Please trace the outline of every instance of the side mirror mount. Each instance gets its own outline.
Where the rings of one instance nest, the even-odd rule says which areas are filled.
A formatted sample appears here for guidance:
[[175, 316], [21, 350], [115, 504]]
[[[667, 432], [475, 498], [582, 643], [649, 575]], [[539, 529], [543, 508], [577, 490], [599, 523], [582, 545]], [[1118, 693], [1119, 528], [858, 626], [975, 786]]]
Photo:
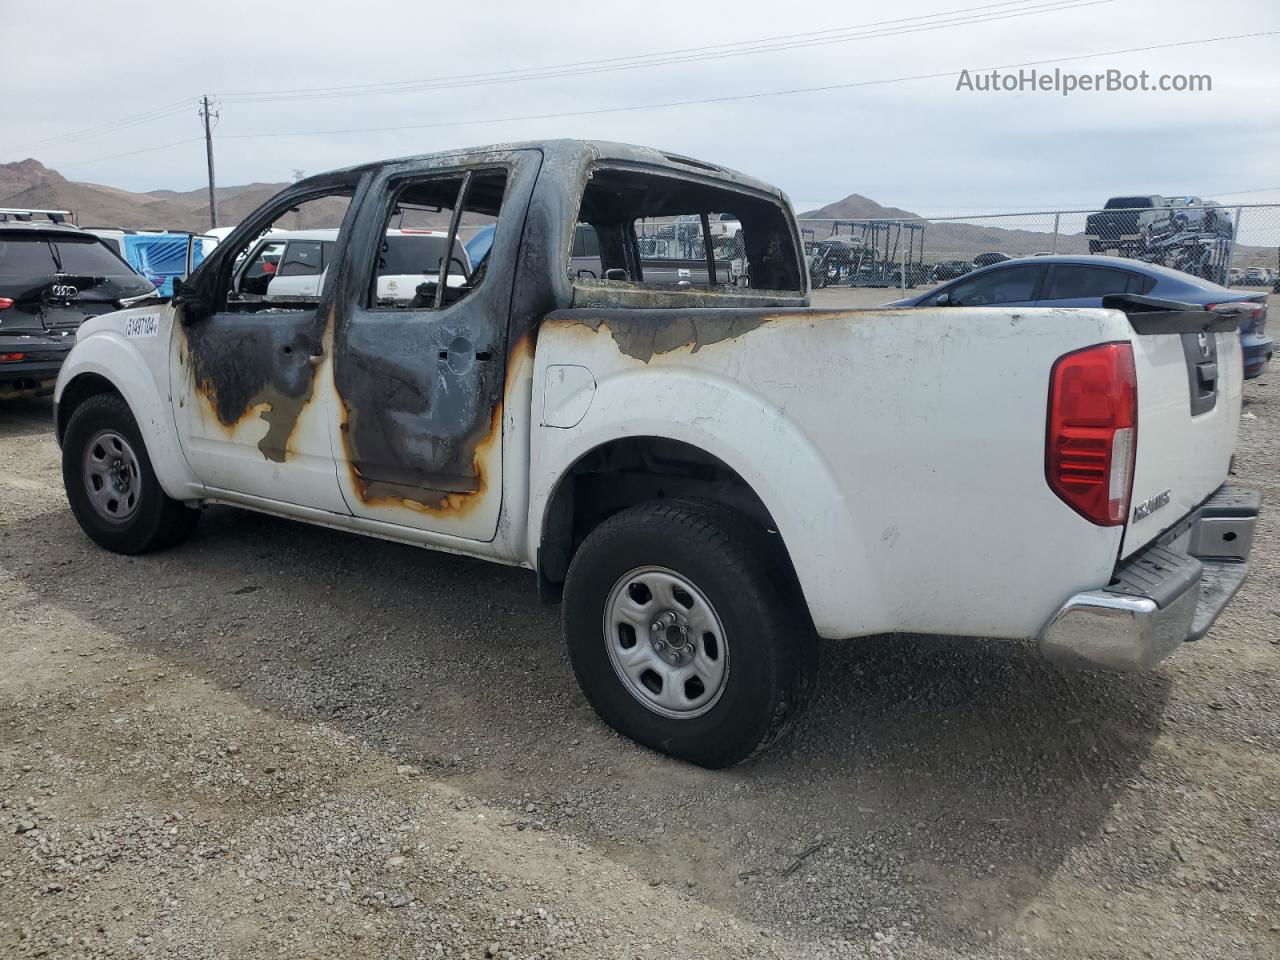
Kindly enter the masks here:
[[174, 280], [172, 304], [180, 308], [180, 322], [184, 325], [190, 325], [208, 318], [215, 312], [211, 303], [201, 295], [198, 287], [193, 287], [190, 282], [176, 276]]

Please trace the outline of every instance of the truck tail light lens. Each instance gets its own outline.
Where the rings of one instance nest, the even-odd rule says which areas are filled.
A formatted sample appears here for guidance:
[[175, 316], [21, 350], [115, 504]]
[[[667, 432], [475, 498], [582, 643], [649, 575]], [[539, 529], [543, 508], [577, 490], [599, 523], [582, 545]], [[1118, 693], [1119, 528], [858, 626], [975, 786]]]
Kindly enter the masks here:
[[1057, 496], [1089, 521], [1102, 526], [1121, 526], [1127, 517], [1133, 481], [1137, 433], [1137, 383], [1131, 344], [1122, 342], [1098, 345], [1066, 355], [1056, 360], [1050, 378], [1048, 426], [1046, 444], [1046, 475], [1048, 484]]
[[0, 297], [0, 310], [8, 309], [13, 306], [14, 301], [10, 298]]
[[25, 359], [26, 355], [25, 353], [13, 352], [0, 353], [0, 363], [6, 363], [19, 362]]

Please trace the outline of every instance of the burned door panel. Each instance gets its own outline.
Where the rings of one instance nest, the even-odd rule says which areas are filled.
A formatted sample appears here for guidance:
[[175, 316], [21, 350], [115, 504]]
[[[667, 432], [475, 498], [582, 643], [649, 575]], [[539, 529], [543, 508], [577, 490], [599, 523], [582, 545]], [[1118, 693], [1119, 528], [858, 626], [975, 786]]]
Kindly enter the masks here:
[[257, 245], [257, 237], [279, 218], [300, 219], [316, 200], [325, 215], [350, 220], [354, 210], [342, 211], [356, 191], [359, 174], [347, 173], [344, 182], [320, 183], [283, 194], [250, 218], [245, 238], [219, 248], [191, 281], [191, 289], [177, 306], [179, 324], [172, 343], [171, 376], [174, 410], [185, 455], [198, 479], [216, 492], [264, 499], [344, 514], [348, 512], [336, 478], [332, 444], [332, 424], [336, 416], [329, 349], [333, 311], [322, 298], [269, 302], [230, 291], [237, 251]]
[[476, 451], [494, 433], [501, 404], [502, 372], [494, 358], [502, 354], [502, 344], [484, 318], [471, 315], [428, 324], [413, 316], [355, 325], [341, 341], [342, 361], [337, 370], [337, 387], [345, 417], [343, 431], [353, 481], [364, 503], [401, 501], [412, 508], [446, 512], [460, 506], [460, 500], [483, 491], [484, 483]]
[[289, 453], [289, 442], [302, 411], [313, 397], [316, 363], [324, 357], [321, 346], [324, 323], [316, 310], [307, 313], [270, 316], [270, 324], [254, 315], [219, 314], [181, 329], [185, 342], [180, 360], [196, 396], [202, 397], [222, 427], [230, 431], [255, 414], [269, 426], [256, 445], [264, 458], [283, 464]]
[[[340, 410], [335, 445], [341, 483], [353, 515], [481, 541], [494, 538], [502, 499], [501, 471], [504, 399], [509, 367], [508, 330], [513, 274], [524, 216], [541, 156], [537, 151], [512, 151], [392, 168], [373, 189], [375, 198], [362, 218], [363, 254], [354, 255], [348, 296], [335, 328], [334, 381]], [[405, 211], [431, 210], [435, 200], [438, 227], [449, 230], [446, 252], [434, 252], [429, 267], [439, 271], [398, 302], [381, 295], [375, 267], [392, 223], [404, 223]], [[461, 227], [496, 216], [494, 243], [481, 263], [468, 263], [456, 238]]]
[[182, 326], [176, 334], [172, 377], [175, 411], [181, 443], [192, 469], [202, 482], [216, 490], [346, 514], [347, 510], [335, 478], [330, 427], [334, 407], [331, 388], [326, 389], [325, 315], [314, 309], [303, 313], [266, 311], [252, 314], [218, 313]]

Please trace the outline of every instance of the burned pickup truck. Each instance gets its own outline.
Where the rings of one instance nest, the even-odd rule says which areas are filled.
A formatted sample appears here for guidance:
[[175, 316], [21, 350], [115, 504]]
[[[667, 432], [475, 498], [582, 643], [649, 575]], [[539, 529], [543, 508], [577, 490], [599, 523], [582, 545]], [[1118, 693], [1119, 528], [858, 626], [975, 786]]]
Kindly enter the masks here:
[[[87, 322], [57, 384], [57, 422], [67, 497], [85, 533], [107, 549], [138, 554], [182, 541], [206, 504], [223, 503], [533, 570], [543, 598], [561, 603], [570, 659], [585, 695], [610, 725], [650, 747], [711, 767], [735, 763], [777, 738], [813, 687], [817, 638], [852, 638], [888, 632], [1038, 639], [1040, 651], [1057, 662], [1118, 669], [1149, 669], [1185, 641], [1201, 637], [1244, 578], [1258, 497], [1225, 486], [1241, 408], [1241, 352], [1231, 317], [1122, 296], [1113, 309], [945, 308], [846, 310], [810, 309], [800, 236], [786, 196], [766, 184], [692, 158], [634, 146], [564, 141], [508, 145], [369, 164], [299, 181], [244, 220], [164, 306], [124, 311]], [[732, 286], [713, 258], [694, 280], [646, 275], [636, 223], [693, 216], [709, 242], [713, 212], [738, 222], [752, 285]], [[332, 249], [272, 268], [324, 274], [316, 296], [251, 294], [235, 289], [238, 261], [273, 225], [338, 228]], [[389, 231], [447, 230], [430, 263], [389, 261]], [[493, 226], [492, 246], [473, 261], [450, 254], [456, 237]], [[580, 223], [599, 238], [590, 272], [572, 254]]]

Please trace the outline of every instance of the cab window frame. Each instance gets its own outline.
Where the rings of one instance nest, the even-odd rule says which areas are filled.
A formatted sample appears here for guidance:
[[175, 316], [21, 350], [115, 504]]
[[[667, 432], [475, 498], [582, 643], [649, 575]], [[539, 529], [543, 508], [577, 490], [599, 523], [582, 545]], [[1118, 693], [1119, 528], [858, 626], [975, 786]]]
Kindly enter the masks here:
[[[337, 234], [335, 256], [339, 256], [350, 241], [371, 175], [370, 170], [362, 168], [325, 176], [309, 183], [305, 181], [281, 193], [258, 209], [206, 258], [192, 274], [187, 286], [202, 302], [201, 311], [207, 310], [213, 314], [251, 314], [269, 310], [282, 315], [313, 310], [332, 295], [335, 275], [326, 274], [317, 296], [291, 295], [268, 299], [264, 296], [245, 299], [233, 289], [246, 269], [245, 260], [258, 250], [261, 242], [269, 240], [268, 232], [282, 217], [301, 205], [326, 198], [342, 198], [347, 202]], [[243, 261], [236, 256], [242, 251], [246, 254]]]
[[[401, 315], [421, 312], [443, 314], [455, 305], [466, 301], [481, 288], [470, 284], [477, 266], [464, 259], [467, 270], [467, 289], [464, 294], [450, 301], [440, 283], [442, 277], [447, 288], [450, 259], [442, 264], [443, 277], [437, 276], [437, 291], [432, 305], [414, 307], [379, 303], [377, 295], [378, 263], [388, 230], [396, 228], [390, 225], [402, 195], [415, 184], [435, 180], [459, 179], [459, 188], [454, 197], [446, 240], [446, 250], [452, 251], [456, 243], [466, 253], [460, 234], [463, 219], [467, 214], [466, 206], [472, 183], [477, 177], [500, 174], [503, 178], [502, 195], [495, 213], [479, 213], [483, 216], [492, 216], [495, 226], [499, 223], [510, 198], [515, 174], [514, 163], [489, 161], [477, 163], [443, 166], [427, 170], [419, 169], [394, 173], [378, 184], [380, 210], [375, 223], [381, 224], [371, 250], [363, 251], [360, 272], [355, 274], [359, 308], [365, 312]], [[482, 284], [487, 274], [481, 276]]]
[[[562, 253], [563, 267], [575, 304], [587, 305], [607, 299], [613, 291], [642, 295], [688, 295], [692, 306], [728, 305], [734, 298], [751, 297], [801, 304], [808, 295], [807, 274], [798, 227], [784, 199], [766, 191], [725, 179], [659, 165], [605, 159], [591, 163], [567, 225], [569, 234]], [[636, 222], [645, 219], [675, 217], [681, 214], [698, 216], [703, 251], [716, 249], [709, 222], [722, 222], [726, 214], [743, 224], [739, 234], [749, 242], [752, 233], [764, 234], [757, 255], [762, 265], [774, 261], [774, 271], [781, 275], [790, 274], [788, 286], [756, 286], [753, 278], [749, 290], [731, 283], [726, 260], [712, 254], [716, 282], [696, 285], [647, 280], [644, 275], [644, 264]], [[690, 208], [672, 212], [644, 211], [631, 217], [624, 211], [612, 222], [584, 219], [584, 209], [596, 178], [604, 174], [621, 177], [654, 178], [686, 186], [694, 195]], [[574, 266], [576, 234], [580, 223], [592, 227], [598, 239], [602, 274], [614, 269], [624, 269], [626, 280], [590, 276]], [[770, 249], [778, 238], [786, 241], [786, 256], [770, 257]], [[743, 250], [749, 273], [753, 265], [751, 252]], [[766, 229], [770, 217], [777, 217], [773, 230]]]

